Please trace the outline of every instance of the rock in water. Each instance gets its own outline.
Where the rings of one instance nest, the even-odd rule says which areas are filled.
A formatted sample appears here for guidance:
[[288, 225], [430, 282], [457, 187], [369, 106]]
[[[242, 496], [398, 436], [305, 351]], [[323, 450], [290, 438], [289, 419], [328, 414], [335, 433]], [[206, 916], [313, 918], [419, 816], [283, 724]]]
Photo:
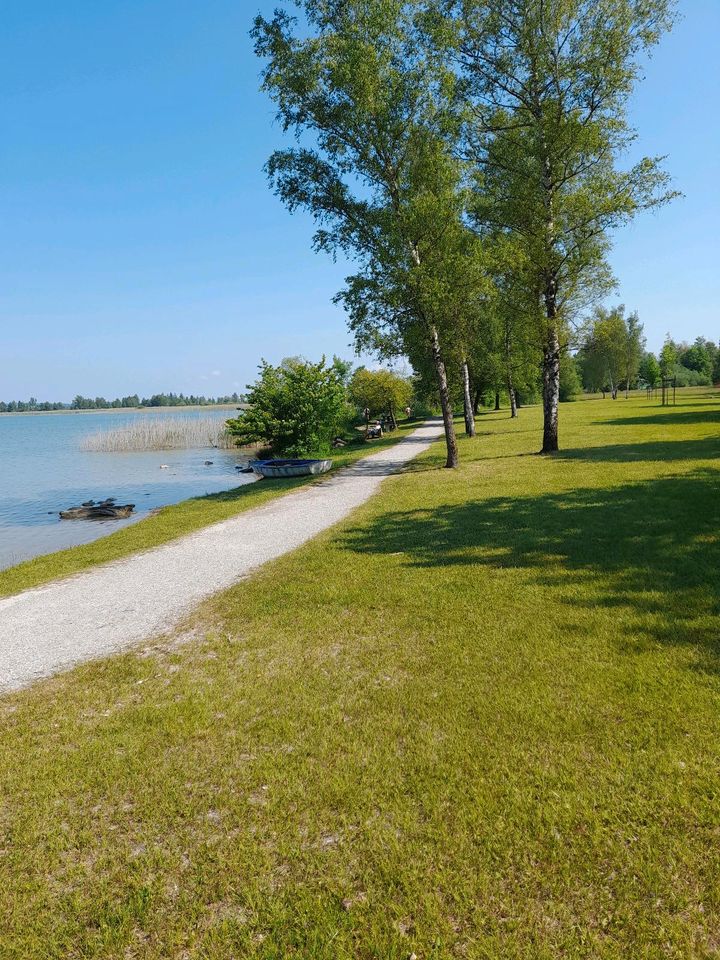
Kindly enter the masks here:
[[134, 510], [135, 504], [115, 505], [112, 498], [101, 503], [92, 505], [85, 504], [79, 507], [70, 508], [64, 511], [60, 511], [60, 518], [66, 520], [73, 520], [86, 519], [91, 520], [124, 519], [129, 517]]

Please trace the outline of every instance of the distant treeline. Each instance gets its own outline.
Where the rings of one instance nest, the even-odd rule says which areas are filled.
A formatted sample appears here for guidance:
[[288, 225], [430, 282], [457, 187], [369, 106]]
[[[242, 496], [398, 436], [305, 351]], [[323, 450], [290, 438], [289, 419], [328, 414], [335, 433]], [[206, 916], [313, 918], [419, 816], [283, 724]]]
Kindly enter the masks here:
[[[664, 381], [673, 381], [678, 386], [707, 386], [720, 382], [720, 345], [701, 336], [691, 342], [677, 342], [668, 334], [659, 355], [647, 351], [643, 327], [636, 311], [626, 316], [624, 305], [619, 305], [611, 309], [597, 307], [583, 329], [579, 348], [573, 357], [567, 357], [564, 362], [565, 370], [581, 381], [583, 388], [589, 392], [609, 392], [615, 398], [619, 389], [656, 388]], [[561, 362], [561, 386], [563, 379], [563, 366]]]
[[243, 396], [237, 393], [227, 396], [211, 398], [180, 393], [160, 393], [147, 398], [141, 398], [136, 394], [111, 400], [101, 397], [91, 398], [77, 395], [71, 403], [40, 401], [32, 397], [27, 401], [0, 401], [0, 413], [4, 413], [65, 410], [97, 410], [127, 408], [173, 407], [186, 406], [210, 406], [243, 402]]

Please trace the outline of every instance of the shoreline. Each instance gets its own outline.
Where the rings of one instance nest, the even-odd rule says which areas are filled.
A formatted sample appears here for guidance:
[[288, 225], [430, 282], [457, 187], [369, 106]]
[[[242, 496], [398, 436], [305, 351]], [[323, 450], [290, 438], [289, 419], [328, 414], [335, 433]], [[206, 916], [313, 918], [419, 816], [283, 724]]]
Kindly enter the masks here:
[[29, 591], [0, 601], [0, 648], [3, 667], [0, 673], [0, 691], [4, 694], [84, 662], [127, 648], [175, 628], [198, 604], [247, 577], [268, 562], [294, 550], [341, 521], [375, 494], [384, 479], [400, 472], [415, 457], [426, 452], [441, 435], [442, 425], [435, 421], [422, 423], [396, 443], [365, 454], [351, 468], [322, 476], [322, 482], [307, 484], [290, 498], [278, 497], [271, 503], [229, 519], [111, 565], [100, 566], [79, 576], [49, 584], [41, 591]]
[[237, 403], [224, 404], [161, 406], [117, 407], [94, 409], [71, 409], [12, 411], [0, 412], [0, 418], [13, 417], [68, 414], [77, 415], [89, 415], [133, 413], [152, 413], [175, 411], [237, 410], [246, 408], [247, 404]]
[[[156, 512], [133, 521], [117, 521], [122, 527], [83, 544], [42, 554], [0, 570], [0, 599], [73, 575], [91, 567], [121, 559], [165, 544], [213, 524], [227, 520], [303, 486], [323, 481], [324, 475], [287, 479], [240, 483], [223, 491], [191, 497], [156, 508]], [[335, 453], [333, 473], [349, 466], [359, 459], [395, 445], [419, 424], [401, 425], [397, 432], [370, 444], [351, 445]]]

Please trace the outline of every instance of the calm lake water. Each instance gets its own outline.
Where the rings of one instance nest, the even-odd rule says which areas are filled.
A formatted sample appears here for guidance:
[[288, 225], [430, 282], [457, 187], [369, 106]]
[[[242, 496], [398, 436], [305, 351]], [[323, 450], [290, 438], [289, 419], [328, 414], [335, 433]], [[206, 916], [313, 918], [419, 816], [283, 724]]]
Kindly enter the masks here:
[[[232, 415], [233, 410], [205, 408], [197, 411], [166, 410], [141, 412], [59, 413], [24, 415], [0, 415], [0, 570], [29, 558], [95, 540], [144, 517], [156, 508], [196, 496], [223, 491], [253, 481], [253, 476], [240, 474], [234, 467], [245, 458], [238, 452], [205, 449], [140, 453], [94, 453], [81, 450], [84, 437], [146, 417], [217, 417], [222, 420]], [[100, 500], [115, 496], [119, 504], [134, 503], [137, 507], [133, 519], [121, 521], [60, 521], [58, 511], [91, 499]], [[204, 466], [204, 460], [213, 460], [213, 466]], [[161, 464], [167, 464], [170, 469], [160, 469]]]

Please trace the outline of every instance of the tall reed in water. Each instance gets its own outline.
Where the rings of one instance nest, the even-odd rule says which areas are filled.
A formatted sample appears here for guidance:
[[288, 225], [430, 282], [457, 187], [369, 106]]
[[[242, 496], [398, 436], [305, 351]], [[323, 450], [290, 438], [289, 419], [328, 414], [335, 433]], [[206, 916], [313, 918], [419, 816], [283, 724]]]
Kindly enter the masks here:
[[133, 452], [204, 448], [232, 449], [236, 444], [228, 432], [224, 420], [213, 417], [154, 417], [148, 414], [127, 425], [98, 432], [85, 438], [82, 444], [82, 450], [93, 452]]

